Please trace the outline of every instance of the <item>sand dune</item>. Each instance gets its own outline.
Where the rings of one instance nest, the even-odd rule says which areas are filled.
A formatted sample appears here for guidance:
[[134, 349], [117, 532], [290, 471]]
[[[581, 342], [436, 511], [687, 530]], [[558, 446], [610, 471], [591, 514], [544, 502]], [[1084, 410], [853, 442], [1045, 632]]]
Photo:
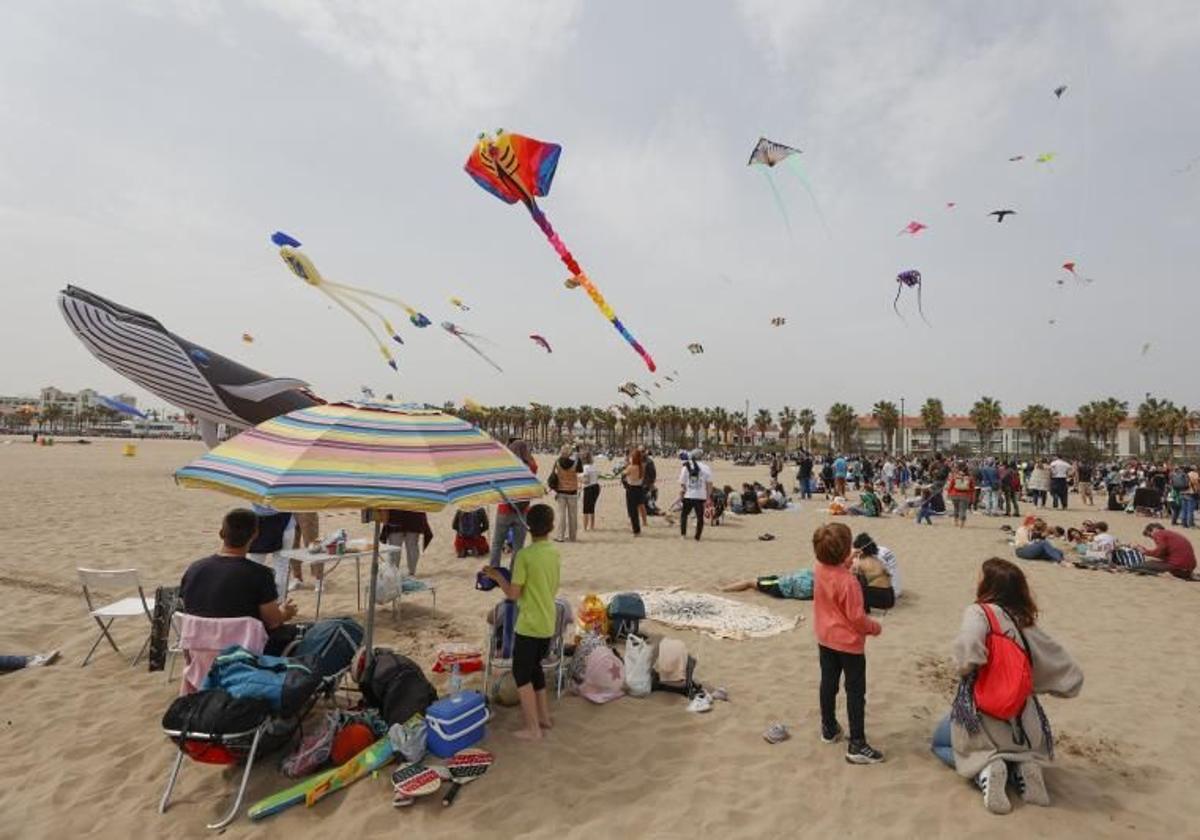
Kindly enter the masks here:
[[[1058, 737], [1059, 762], [1046, 773], [1053, 808], [1017, 807], [1007, 818], [987, 814], [977, 793], [928, 754], [928, 735], [947, 708], [955, 681], [945, 661], [963, 606], [970, 601], [979, 560], [1010, 553], [994, 520], [975, 516], [964, 532], [895, 518], [869, 522], [871, 533], [898, 552], [907, 592], [868, 649], [868, 735], [888, 758], [880, 767], [853, 767], [817, 738], [817, 665], [808, 604], [770, 600], [751, 592], [733, 596], [803, 620], [796, 629], [767, 639], [733, 642], [672, 630], [700, 660], [699, 679], [728, 687], [732, 699], [705, 716], [689, 715], [676, 695], [623, 699], [600, 708], [569, 697], [556, 704], [558, 727], [541, 746], [514, 740], [515, 712], [502, 709], [486, 743], [498, 756], [493, 770], [446, 811], [431, 801], [397, 813], [385, 779], [366, 780], [318, 805], [252, 824], [243, 815], [226, 832], [231, 837], [373, 836], [408, 830], [425, 837], [772, 837], [837, 834], [855, 837], [1198, 836], [1196, 700], [1200, 586], [1026, 564], [1048, 630], [1068, 646], [1087, 674], [1080, 698], [1045, 703]], [[121, 458], [119, 442], [33, 447], [23, 440], [0, 446], [0, 600], [5, 618], [0, 653], [63, 648], [59, 665], [0, 677], [5, 760], [0, 765], [0, 837], [204, 837], [204, 823], [221, 813], [233, 781], [218, 769], [188, 764], [166, 817], [155, 812], [173, 749], [159, 732], [159, 720], [177, 687], [104, 649], [86, 670], [77, 666], [95, 635], [75, 582], [75, 566], [138, 567], [149, 585], [176, 581], [189, 561], [212, 551], [227, 497], [174, 487], [171, 471], [202, 451], [197, 443], [147, 442], [134, 458]], [[563, 590], [577, 600], [585, 593], [670, 585], [711, 592], [721, 581], [811, 565], [810, 531], [825, 518], [817, 501], [799, 511], [730, 519], [697, 544], [657, 521], [636, 543], [627, 533], [617, 489], [606, 489], [600, 498], [600, 531], [564, 548]], [[452, 556], [448, 512], [432, 518], [436, 536], [420, 570], [440, 587], [436, 613], [424, 597], [404, 601], [398, 622], [383, 610], [379, 640], [425, 663], [439, 640], [481, 638], [483, 613], [495, 597], [472, 589], [476, 564]], [[334, 575], [322, 610], [351, 613], [356, 599], [351, 568]], [[280, 789], [286, 781], [267, 760], [253, 775], [248, 802]], [[1108, 517], [1118, 539], [1137, 538], [1144, 521], [1118, 514]], [[792, 740], [769, 747], [760, 734], [775, 719], [792, 727]], [[322, 525], [365, 534], [356, 514], [327, 514]], [[735, 484], [755, 471], [716, 464], [716, 480]], [[117, 634], [131, 654], [142, 641], [131, 623]], [[1087, 516], [1081, 510], [1046, 517], [1064, 526]], [[315, 596], [300, 592], [301, 613], [311, 615]], [[755, 540], [766, 529], [777, 535], [773, 543]]]

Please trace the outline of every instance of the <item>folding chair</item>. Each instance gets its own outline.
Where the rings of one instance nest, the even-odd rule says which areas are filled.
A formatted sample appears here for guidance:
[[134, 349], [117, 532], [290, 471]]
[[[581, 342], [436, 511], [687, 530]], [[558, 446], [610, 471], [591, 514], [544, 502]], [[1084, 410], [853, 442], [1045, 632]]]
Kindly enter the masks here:
[[436, 611], [436, 596], [437, 588], [434, 584], [403, 573], [401, 581], [400, 595], [392, 601], [393, 619], [397, 616], [398, 603], [407, 595], [426, 593], [432, 595], [432, 608]]
[[[100, 628], [100, 633], [80, 666], [87, 666], [101, 641], [107, 640], [115, 652], [121, 653], [110, 632], [111, 625], [119, 618], [143, 616], [148, 622], [146, 638], [130, 665], [136, 666], [150, 643], [150, 629], [153, 625], [154, 598], [146, 595], [136, 569], [104, 570], [78, 568], [77, 572], [89, 614]], [[93, 600], [92, 588], [104, 589], [137, 590], [137, 596], [129, 596], [98, 607]]]
[[[489, 697], [494, 672], [506, 672], [512, 669], [511, 657], [502, 657], [504, 640], [508, 632], [505, 622], [506, 602], [500, 602], [492, 611], [485, 640], [486, 656], [484, 674], [484, 696]], [[566, 673], [565, 638], [566, 630], [572, 619], [570, 608], [565, 600], [558, 598], [556, 604], [555, 632], [551, 639], [549, 653], [541, 662], [544, 672], [554, 671], [555, 698], [561, 698]], [[514, 626], [518, 612], [514, 603], [512, 613]]]

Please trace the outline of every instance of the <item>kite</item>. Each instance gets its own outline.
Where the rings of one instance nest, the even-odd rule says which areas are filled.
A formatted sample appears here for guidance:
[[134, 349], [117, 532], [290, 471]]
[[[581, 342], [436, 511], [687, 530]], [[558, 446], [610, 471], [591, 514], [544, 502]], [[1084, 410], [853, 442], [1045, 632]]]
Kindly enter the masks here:
[[1147, 342], [1142, 345], [1141, 352], [1141, 356], [1145, 357], [1151, 348], [1151, 342]]
[[96, 400], [104, 407], [112, 411], [145, 420], [148, 415], [133, 406], [118, 400], [114, 398], [98, 395]]
[[1015, 215], [1016, 211], [1009, 209], [1002, 209], [1000, 210], [991, 211], [988, 215], [997, 217], [996, 218], [997, 223], [1002, 223], [1006, 215]]
[[1051, 325], [1055, 325], [1057, 324], [1057, 320], [1056, 318], [1052, 318], [1048, 320], [1048, 324]]
[[687, 345], [687, 349], [694, 355], [697, 354], [703, 354], [704, 350], [703, 345], [698, 343], [692, 343]]
[[1023, 160], [1025, 156], [1023, 155], [1017, 155], [1009, 158], [1008, 159], [1009, 162], [1017, 162]]
[[1061, 97], [1066, 91], [1068, 89], [1066, 85], [1060, 85], [1054, 89], [1053, 92], [1057, 99], [1061, 99]]
[[[1076, 273], [1075, 267], [1076, 263], [1073, 261], [1068, 261], [1063, 263], [1061, 267], [1072, 275], [1076, 280], [1087, 283], [1093, 282], [1092, 278], [1083, 277]], [[1061, 285], [1063, 281], [1061, 279], [1057, 282]]]
[[656, 380], [653, 384], [655, 388], [661, 389], [661, 384], [657, 381]]
[[893, 303], [894, 310], [899, 317], [904, 320], [897, 306], [899, 300], [902, 292], [905, 287], [916, 289], [918, 308], [921, 317], [928, 326], [929, 324], [923, 313], [921, 297], [922, 279], [920, 272], [916, 270], [908, 270], [898, 274], [895, 281], [898, 283], [897, 294]]
[[398, 370], [397, 364], [387, 346], [359, 311], [378, 318], [389, 335], [398, 343], [404, 343], [388, 319], [362, 298], [371, 298], [391, 303], [405, 310], [414, 326], [421, 328], [428, 326], [431, 322], [427, 317], [399, 299], [361, 288], [332, 282], [323, 278], [307, 255], [296, 250], [301, 246], [300, 242], [282, 231], [276, 231], [270, 239], [279, 249], [279, 254], [292, 272], [303, 281], [319, 290], [355, 319], [375, 340], [382, 355], [393, 370]]
[[635, 400], [641, 397], [645, 397], [649, 402], [654, 403], [654, 400], [650, 397], [647, 389], [642, 388], [632, 381], [628, 381], [620, 385], [617, 390], [621, 393], [626, 395]]
[[664, 377], [664, 380], [669, 382], [673, 382], [675, 381], [673, 377], [669, 375], [668, 375]]
[[499, 372], [503, 372], [502, 368], [479, 349], [470, 339], [474, 338], [483, 340], [483, 336], [466, 331], [452, 322], [444, 321], [440, 326], [448, 333], [456, 337]]
[[1200, 164], [1200, 156], [1191, 158], [1184, 166], [1177, 169], [1172, 170], [1172, 174], [1184, 174], [1193, 170], [1198, 162]]
[[[898, 232], [898, 236], [906, 233], [912, 235], [919, 234], [922, 230], [927, 229], [928, 226], [918, 221], [910, 221], [905, 227]], [[947, 206], [953, 206], [952, 204]]]
[[758, 165], [765, 167], [762, 171], [768, 183], [775, 201], [789, 231], [790, 223], [782, 198], [769, 170], [784, 162], [790, 170], [800, 182], [808, 195], [816, 213], [828, 236], [829, 232], [828, 225], [799, 159], [802, 150], [769, 140], [761, 136], [748, 159], [747, 166]]
[[470, 307], [459, 297], [450, 297], [449, 301], [452, 305], [465, 312], [470, 311]]
[[770, 322], [772, 326], [777, 327], [782, 326], [786, 324], [786, 318], [782, 317], [773, 317]]
[[463, 168], [481, 188], [508, 204], [522, 202], [539, 228], [570, 272], [569, 287], [582, 285], [591, 300], [617, 331], [643, 360], [651, 373], [657, 369], [654, 360], [627, 329], [556, 233], [534, 198], [547, 195], [554, 177], [562, 146], [498, 130], [494, 138], [482, 133]]
[[1037, 156], [1036, 161], [1038, 163], [1048, 163], [1053, 161], [1056, 156], [1056, 152], [1049, 152], [1047, 153], [1043, 153]]
[[530, 334], [529, 338], [544, 349], [548, 354], [553, 352], [551, 347], [547, 340], [542, 336], [538, 334]]
[[306, 383], [296, 379], [271, 377], [197, 345], [173, 333], [149, 315], [111, 301], [79, 287], [68, 286], [59, 294], [58, 305], [71, 330], [96, 358], [158, 398], [196, 417], [202, 439], [210, 448], [218, 442], [218, 426], [251, 427], [284, 413], [324, 403], [310, 392]]
[[368, 386], [364, 385], [360, 386], [360, 390], [365, 401], [366, 400], [372, 400], [376, 397], [373, 389]]
[[952, 209], [956, 206], [956, 202], [950, 201], [952, 202], [946, 202], [946, 206], [948, 209]]
[[248, 332], [244, 332], [241, 337], [242, 342], [248, 344], [252, 344], [255, 340], [253, 336]]

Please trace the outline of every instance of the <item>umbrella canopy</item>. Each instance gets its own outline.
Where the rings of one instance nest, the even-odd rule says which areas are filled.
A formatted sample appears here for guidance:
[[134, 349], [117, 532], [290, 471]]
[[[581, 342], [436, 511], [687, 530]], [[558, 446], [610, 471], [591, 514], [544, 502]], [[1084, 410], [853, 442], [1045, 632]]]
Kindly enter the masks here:
[[385, 508], [432, 512], [448, 506], [471, 507], [543, 496], [545, 488], [522, 462], [503, 445], [466, 421], [437, 411], [367, 403], [336, 403], [297, 410], [267, 421], [232, 438], [176, 472], [176, 481], [183, 486], [215, 489], [284, 511], [309, 511], [342, 508]]

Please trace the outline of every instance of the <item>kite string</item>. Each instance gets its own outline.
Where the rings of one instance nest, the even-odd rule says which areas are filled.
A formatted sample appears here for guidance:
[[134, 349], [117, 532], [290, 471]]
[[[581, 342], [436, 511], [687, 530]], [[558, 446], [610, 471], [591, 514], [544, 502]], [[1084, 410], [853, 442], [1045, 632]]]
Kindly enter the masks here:
[[778, 188], [770, 174], [769, 169], [762, 167], [761, 170], [769, 186], [778, 209], [784, 221], [789, 234], [792, 232], [789, 218], [784, 204]]

